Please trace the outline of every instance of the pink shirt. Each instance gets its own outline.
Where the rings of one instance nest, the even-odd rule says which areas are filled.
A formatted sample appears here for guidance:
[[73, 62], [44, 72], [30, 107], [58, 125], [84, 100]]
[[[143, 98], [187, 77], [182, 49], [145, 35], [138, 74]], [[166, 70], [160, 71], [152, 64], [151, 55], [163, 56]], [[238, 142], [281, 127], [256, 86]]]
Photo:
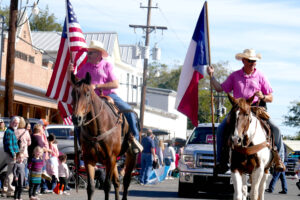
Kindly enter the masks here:
[[[243, 68], [232, 73], [221, 85], [222, 89], [227, 93], [233, 91], [233, 94], [234, 98], [244, 98], [248, 99], [253, 96], [255, 92], [260, 91], [265, 95], [272, 93], [273, 91], [268, 81], [262, 73], [256, 69], [254, 71], [251, 75], [246, 75], [243, 70]], [[258, 101], [258, 97], [256, 95], [252, 103], [254, 103]]]
[[[79, 79], [85, 78], [86, 73], [89, 72], [91, 76], [91, 84], [103, 84], [109, 82], [111, 82], [117, 79], [114, 74], [113, 71], [113, 65], [107, 61], [102, 59], [98, 64], [95, 64], [87, 63], [84, 65], [82, 67], [78, 72], [76, 75]], [[106, 90], [101, 90], [103, 91], [103, 95], [108, 95], [115, 92], [115, 89], [108, 89]], [[99, 96], [100, 92], [100, 91], [96, 89], [95, 91]]]

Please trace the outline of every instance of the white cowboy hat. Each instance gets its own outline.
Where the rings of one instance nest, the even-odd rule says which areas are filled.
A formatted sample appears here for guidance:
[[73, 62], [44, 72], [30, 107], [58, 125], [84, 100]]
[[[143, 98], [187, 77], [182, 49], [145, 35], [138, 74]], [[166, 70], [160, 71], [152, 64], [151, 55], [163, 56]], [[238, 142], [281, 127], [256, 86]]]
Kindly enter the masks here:
[[93, 50], [101, 51], [102, 52], [102, 56], [104, 57], [108, 57], [108, 54], [106, 50], [104, 49], [103, 44], [102, 42], [94, 40], [91, 40], [90, 44], [88, 48], [88, 50], [92, 49]]
[[261, 54], [257, 53], [257, 55], [254, 49], [246, 49], [242, 52], [244, 53], [240, 53], [236, 54], [235, 58], [238, 60], [242, 60], [244, 58], [251, 60], [260, 60], [261, 58]]

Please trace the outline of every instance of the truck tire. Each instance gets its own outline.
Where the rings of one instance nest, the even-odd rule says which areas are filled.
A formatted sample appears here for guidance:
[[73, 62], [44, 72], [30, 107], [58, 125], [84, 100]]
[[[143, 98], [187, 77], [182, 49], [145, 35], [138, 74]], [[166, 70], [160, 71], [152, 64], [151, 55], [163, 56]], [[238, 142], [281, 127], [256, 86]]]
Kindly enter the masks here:
[[179, 181], [178, 188], [178, 196], [180, 197], [184, 197], [195, 196], [197, 191], [196, 192], [195, 186], [191, 183], [183, 183]]

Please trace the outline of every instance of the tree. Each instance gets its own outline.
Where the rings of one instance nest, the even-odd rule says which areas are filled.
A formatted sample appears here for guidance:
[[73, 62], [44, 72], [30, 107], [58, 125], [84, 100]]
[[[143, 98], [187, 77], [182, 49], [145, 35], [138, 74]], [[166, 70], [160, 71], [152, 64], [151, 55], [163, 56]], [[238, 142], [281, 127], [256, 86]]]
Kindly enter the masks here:
[[4, 30], [7, 30], [8, 29], [9, 17], [9, 7], [3, 7], [5, 8], [0, 8], [0, 15], [4, 16], [4, 22], [5, 20], [4, 26]]
[[[55, 17], [53, 13], [50, 16], [48, 6], [46, 6], [45, 10], [40, 10], [39, 14], [36, 16], [31, 17], [29, 21], [30, 25], [32, 31], [56, 31], [61, 32], [62, 30], [62, 25], [55, 21], [58, 19]], [[0, 8], [0, 15], [3, 15], [5, 19], [5, 24], [4, 29], [6, 30], [8, 29], [9, 13], [9, 7], [2, 7], [4, 8]]]
[[[295, 127], [296, 127], [300, 128], [300, 102], [295, 101], [290, 104], [292, 104], [287, 115], [283, 117], [285, 118], [284, 124], [288, 126]], [[300, 139], [300, 132], [299, 130], [297, 137], [295, 138]]]
[[175, 90], [176, 92], [178, 83], [181, 70], [181, 67], [180, 67], [170, 70], [166, 64], [162, 64], [155, 62], [154, 62], [150, 64], [148, 68], [148, 80], [147, 85], [151, 87], [157, 88], [161, 88]]
[[46, 6], [45, 10], [41, 10], [39, 14], [38, 15], [31, 18], [30, 21], [30, 26], [32, 31], [56, 31], [61, 32], [62, 30], [62, 25], [56, 22], [56, 18], [53, 13], [50, 16], [48, 6]]

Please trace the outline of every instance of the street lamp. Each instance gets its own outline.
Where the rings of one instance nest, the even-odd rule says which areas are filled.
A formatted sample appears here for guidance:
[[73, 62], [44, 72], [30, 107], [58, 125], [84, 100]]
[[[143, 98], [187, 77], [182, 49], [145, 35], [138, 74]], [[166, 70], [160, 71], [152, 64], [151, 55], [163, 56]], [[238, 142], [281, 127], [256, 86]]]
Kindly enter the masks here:
[[[13, 114], [13, 101], [14, 95], [13, 97], [14, 84], [14, 80], [15, 58], [15, 47], [16, 29], [18, 26], [17, 20], [18, 12], [18, 0], [11, 0], [10, 4], [9, 21], [8, 41], [7, 52], [7, 61], [6, 72], [5, 85], [4, 116], [7, 117], [11, 117]], [[38, 10], [37, 5], [38, 1], [32, 6], [26, 6], [23, 12], [20, 16], [22, 18], [27, 7], [33, 7], [32, 12], [32, 14], [37, 13]], [[25, 23], [28, 19], [24, 22]]]

